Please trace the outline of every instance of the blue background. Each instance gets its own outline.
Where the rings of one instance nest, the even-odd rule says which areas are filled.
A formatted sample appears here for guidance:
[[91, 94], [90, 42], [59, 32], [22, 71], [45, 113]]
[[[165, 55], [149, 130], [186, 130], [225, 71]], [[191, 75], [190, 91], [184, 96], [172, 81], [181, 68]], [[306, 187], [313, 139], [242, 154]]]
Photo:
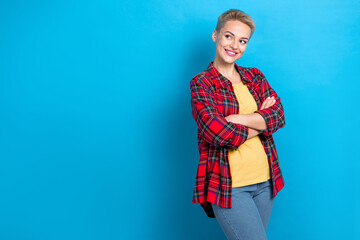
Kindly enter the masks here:
[[359, 1], [170, 1], [0, 1], [0, 238], [5, 240], [113, 239], [226, 239], [216, 220], [207, 218], [200, 205], [191, 203], [198, 160], [196, 136], [197, 128], [191, 114], [189, 82], [194, 75], [205, 69], [214, 56], [215, 46], [210, 37], [219, 15], [230, 8], [242, 9], [254, 18], [257, 28], [245, 52], [237, 64], [259, 68], [282, 99], [286, 117], [286, 126], [274, 135], [285, 180], [285, 186], [276, 199], [268, 230], [269, 239], [359, 239], [360, 190], [358, 183], [360, 165], [356, 130], [359, 124], [359, 106], [360, 6]]

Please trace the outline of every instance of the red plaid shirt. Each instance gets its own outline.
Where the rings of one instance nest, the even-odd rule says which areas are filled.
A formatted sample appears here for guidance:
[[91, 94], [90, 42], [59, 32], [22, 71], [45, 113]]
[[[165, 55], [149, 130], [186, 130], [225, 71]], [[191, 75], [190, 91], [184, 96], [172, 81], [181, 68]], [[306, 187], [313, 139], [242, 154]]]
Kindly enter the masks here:
[[[197, 138], [200, 157], [193, 196], [193, 203], [200, 203], [203, 208], [209, 217], [215, 217], [210, 203], [208, 202], [227, 208], [231, 208], [232, 182], [228, 157], [229, 148], [237, 148], [248, 139], [248, 127], [239, 124], [235, 124], [227, 121], [224, 117], [233, 114], [239, 114], [239, 104], [236, 98], [231, 82], [217, 71], [212, 62], [208, 65], [206, 70], [196, 75], [190, 82], [192, 114], [198, 126], [198, 131]], [[259, 110], [263, 101], [268, 97], [275, 97], [276, 103], [269, 108], [255, 111], [265, 118], [267, 129], [262, 131], [259, 136], [268, 158], [273, 186], [273, 197], [283, 188], [284, 182], [279, 163], [276, 149], [272, 134], [273, 133], [284, 126], [285, 122], [283, 107], [278, 96], [270, 86], [264, 75], [259, 69], [251, 67], [239, 67], [235, 62], [235, 67], [241, 76], [241, 80], [248, 88], [255, 100]]]

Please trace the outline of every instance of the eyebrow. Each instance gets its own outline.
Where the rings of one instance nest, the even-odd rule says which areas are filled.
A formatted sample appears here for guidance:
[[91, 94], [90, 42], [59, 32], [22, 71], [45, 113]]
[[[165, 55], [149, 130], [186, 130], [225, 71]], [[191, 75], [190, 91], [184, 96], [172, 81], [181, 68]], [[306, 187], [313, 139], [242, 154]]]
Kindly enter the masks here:
[[[225, 34], [227, 32], [234, 36], [236, 36], [231, 32], [229, 31], [225, 31]], [[246, 37], [245, 37], [241, 37], [241, 39], [250, 39]]]

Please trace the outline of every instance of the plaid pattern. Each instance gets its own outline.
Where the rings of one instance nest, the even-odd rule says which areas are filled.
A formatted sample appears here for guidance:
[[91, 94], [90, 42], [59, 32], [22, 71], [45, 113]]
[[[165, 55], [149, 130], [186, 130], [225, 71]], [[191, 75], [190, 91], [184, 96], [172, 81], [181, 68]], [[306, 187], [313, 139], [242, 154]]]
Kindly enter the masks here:
[[[193, 203], [200, 203], [208, 216], [214, 218], [215, 216], [212, 209], [211, 203], [227, 208], [231, 208], [232, 182], [228, 157], [229, 148], [238, 148], [241, 144], [247, 140], [248, 132], [248, 128], [240, 124], [235, 124], [226, 121], [224, 117], [233, 114], [238, 114], [239, 110], [239, 104], [236, 98], [231, 82], [218, 72], [211, 61], [206, 70], [196, 75], [190, 82], [192, 114], [198, 126], [198, 131], [197, 138], [200, 157], [193, 196]], [[276, 149], [272, 134], [285, 125], [284, 111], [280, 99], [272, 88], [271, 88], [264, 75], [259, 69], [251, 67], [239, 67], [235, 62], [235, 66], [241, 76], [242, 81], [248, 88], [255, 100], [259, 110], [263, 101], [268, 97], [275, 97], [276, 103], [268, 109], [255, 111], [263, 116], [267, 125], [267, 129], [262, 131], [259, 136], [267, 155], [271, 172], [273, 187], [273, 197], [284, 187], [284, 182], [279, 163]]]

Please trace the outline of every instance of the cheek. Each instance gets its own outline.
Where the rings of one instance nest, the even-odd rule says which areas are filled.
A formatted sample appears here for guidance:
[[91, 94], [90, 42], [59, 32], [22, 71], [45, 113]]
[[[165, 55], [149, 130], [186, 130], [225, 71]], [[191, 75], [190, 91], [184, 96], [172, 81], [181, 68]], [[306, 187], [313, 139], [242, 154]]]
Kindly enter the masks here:
[[246, 49], [247, 45], [243, 46], [241, 46], [241, 49], [243, 53]]
[[226, 46], [227, 44], [226, 40], [222, 40], [224, 39], [220, 40], [219, 41], [218, 45], [221, 46]]
[[216, 47], [218, 51], [221, 51], [223, 49], [223, 45], [219, 42]]

